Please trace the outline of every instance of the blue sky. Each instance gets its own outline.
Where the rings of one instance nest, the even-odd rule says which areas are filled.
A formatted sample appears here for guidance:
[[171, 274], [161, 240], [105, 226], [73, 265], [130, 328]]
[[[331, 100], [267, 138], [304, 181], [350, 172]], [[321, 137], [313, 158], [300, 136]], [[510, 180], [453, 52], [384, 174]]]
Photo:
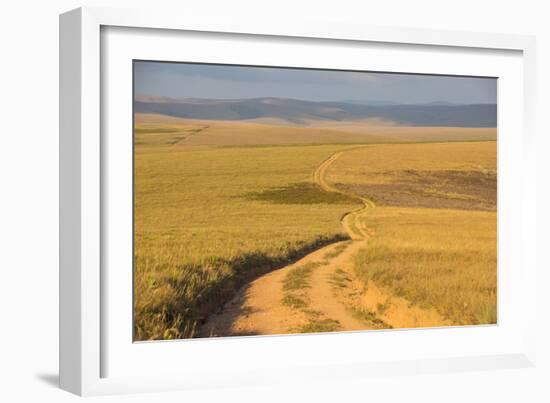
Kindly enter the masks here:
[[497, 89], [497, 79], [481, 78], [358, 72], [293, 69], [180, 63], [146, 62], [139, 61], [134, 64], [135, 94], [139, 95], [181, 98], [199, 98], [234, 99], [264, 97], [276, 97], [318, 101], [369, 100], [404, 103], [448, 102], [469, 104], [476, 103], [496, 103]]

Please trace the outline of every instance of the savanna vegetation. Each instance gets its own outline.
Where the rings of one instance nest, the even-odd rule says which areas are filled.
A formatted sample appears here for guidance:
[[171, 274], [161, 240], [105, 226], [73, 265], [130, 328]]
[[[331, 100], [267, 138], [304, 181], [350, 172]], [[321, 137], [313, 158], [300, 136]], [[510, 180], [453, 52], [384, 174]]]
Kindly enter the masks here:
[[[481, 142], [401, 144], [378, 133], [373, 136], [339, 132], [335, 129], [270, 127], [266, 125], [195, 122], [181, 122], [174, 119], [163, 123], [137, 123], [135, 130], [135, 257], [134, 340], [193, 338], [203, 322], [233, 296], [242, 285], [265, 273], [293, 262], [324, 245], [349, 239], [340, 222], [344, 213], [363, 207], [356, 195], [375, 201], [376, 205], [360, 218], [373, 234], [355, 257], [355, 276], [367, 286], [371, 281], [419, 306], [435, 308], [442, 316], [456, 324], [494, 323], [496, 319], [496, 145], [494, 141]], [[340, 329], [339, 321], [310, 308], [307, 294], [311, 273], [317, 268], [311, 264], [294, 267], [281, 284], [283, 305], [306, 314], [309, 322], [296, 331], [303, 332], [330, 331]], [[326, 180], [342, 192], [327, 192], [316, 184], [312, 175], [321, 162], [338, 151], [345, 151], [326, 171]], [[388, 327], [368, 310], [357, 308], [353, 314], [362, 320]], [[323, 255], [323, 265], [342, 254], [348, 244], [344, 241]], [[346, 273], [338, 271], [329, 279], [336, 288], [349, 282]]]
[[333, 164], [327, 174], [328, 180], [340, 188], [373, 199], [378, 205], [361, 217], [374, 234], [368, 241], [368, 245], [356, 256], [355, 269], [357, 274], [367, 284], [371, 281], [388, 288], [396, 294], [420, 306], [434, 308], [453, 323], [459, 325], [496, 323], [497, 274], [496, 267], [496, 142], [472, 142], [395, 145], [378, 145], [349, 151]]
[[192, 337], [200, 323], [232, 295], [239, 286], [263, 273], [286, 264], [326, 244], [348, 238], [340, 226], [339, 218], [347, 211], [357, 207], [357, 200], [324, 192], [311, 183], [311, 174], [318, 163], [343, 145], [303, 146], [177, 148], [168, 136], [181, 136], [185, 131], [170, 131], [166, 129], [155, 133], [137, 130], [135, 156], [135, 340]]
[[423, 308], [433, 307], [443, 316], [457, 325], [496, 323], [497, 274], [496, 269], [496, 218], [494, 212], [402, 207], [377, 207], [368, 212], [365, 219], [376, 234], [369, 239], [368, 246], [360, 251], [356, 257], [355, 266], [356, 273], [368, 285], [369, 280], [388, 288], [396, 294]]

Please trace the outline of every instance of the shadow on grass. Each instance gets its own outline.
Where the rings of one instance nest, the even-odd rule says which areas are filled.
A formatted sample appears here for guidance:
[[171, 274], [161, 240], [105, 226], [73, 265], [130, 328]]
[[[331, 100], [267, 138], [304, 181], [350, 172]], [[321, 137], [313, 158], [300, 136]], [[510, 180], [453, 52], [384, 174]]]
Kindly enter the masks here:
[[262, 201], [278, 204], [346, 204], [355, 203], [356, 200], [347, 196], [337, 193], [327, 192], [322, 189], [315, 183], [303, 182], [290, 184], [286, 186], [269, 189], [259, 192], [252, 192], [245, 195], [245, 198], [249, 200]]
[[338, 234], [330, 237], [320, 237], [313, 243], [304, 245], [300, 248], [291, 251], [284, 257], [278, 259], [274, 259], [262, 253], [251, 253], [240, 256], [226, 263], [233, 268], [234, 275], [218, 283], [211, 286], [210, 289], [202, 294], [202, 298], [198, 301], [197, 312], [200, 316], [199, 321], [204, 323], [208, 316], [221, 309], [226, 303], [232, 299], [237, 291], [246, 284], [267, 273], [280, 268], [284, 267], [297, 261], [316, 250], [333, 243], [349, 239], [348, 237], [342, 234]]
[[233, 328], [234, 323], [239, 317], [253, 314], [254, 310], [250, 307], [244, 305], [250, 290], [250, 283], [241, 288], [233, 298], [219, 309], [219, 311], [210, 315], [208, 319], [215, 319], [215, 321], [210, 321], [201, 327], [200, 332], [194, 337], [203, 338], [211, 337], [244, 336], [252, 336], [257, 335], [260, 333], [248, 330], [246, 331], [240, 331]]
[[[177, 267], [178, 276], [157, 278], [156, 290], [170, 290], [169, 297], [163, 299], [159, 304], [147, 306], [145, 310], [135, 313], [135, 341], [190, 338], [203, 333], [201, 328], [210, 316], [220, 311], [236, 294], [246, 284], [267, 273], [294, 263], [310, 253], [327, 245], [349, 239], [348, 235], [340, 234], [335, 234], [331, 236], [321, 236], [312, 242], [287, 250], [280, 257], [275, 257], [259, 252], [254, 252], [241, 255], [231, 259], [226, 259], [213, 256], [205, 258], [201, 264]], [[223, 277], [215, 279], [211, 277], [212, 273], [230, 273]], [[154, 329], [154, 334], [150, 329]]]

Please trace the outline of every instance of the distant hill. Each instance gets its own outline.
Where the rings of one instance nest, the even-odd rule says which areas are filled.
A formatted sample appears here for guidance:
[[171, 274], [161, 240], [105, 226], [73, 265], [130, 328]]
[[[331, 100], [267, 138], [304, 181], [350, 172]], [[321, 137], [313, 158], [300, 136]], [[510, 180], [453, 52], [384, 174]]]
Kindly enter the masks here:
[[467, 127], [496, 127], [497, 112], [495, 104], [482, 104], [460, 105], [441, 103], [436, 103], [417, 105], [368, 105], [346, 102], [318, 102], [279, 98], [260, 98], [227, 100], [205, 99], [181, 99], [146, 97], [136, 97], [134, 104], [134, 113], [158, 114], [175, 117], [193, 119], [235, 121], [268, 118], [277, 119], [299, 125], [309, 121], [347, 121], [377, 118], [403, 125], [412, 126]]
[[402, 103], [390, 101], [371, 99], [366, 99], [362, 100], [342, 100], [337, 102], [356, 105], [375, 106], [381, 106], [398, 105], [402, 104]]

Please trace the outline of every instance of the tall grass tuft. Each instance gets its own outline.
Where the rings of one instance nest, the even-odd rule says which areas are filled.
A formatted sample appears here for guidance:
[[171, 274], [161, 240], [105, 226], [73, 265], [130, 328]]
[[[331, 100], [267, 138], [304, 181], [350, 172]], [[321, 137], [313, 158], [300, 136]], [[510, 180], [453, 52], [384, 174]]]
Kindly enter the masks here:
[[[308, 243], [302, 242], [295, 245], [289, 245], [276, 256], [260, 252], [250, 252], [228, 259], [212, 256], [204, 257], [202, 261], [196, 264], [180, 264], [186, 258], [166, 249], [164, 252], [136, 257], [134, 338], [136, 340], [152, 340], [189, 338], [193, 337], [201, 323], [231, 298], [240, 287], [262, 274], [295, 261], [321, 247], [347, 238], [341, 234], [330, 236], [320, 236]], [[301, 286], [302, 271], [287, 284], [290, 288]], [[303, 270], [310, 271], [314, 266], [306, 265]]]

